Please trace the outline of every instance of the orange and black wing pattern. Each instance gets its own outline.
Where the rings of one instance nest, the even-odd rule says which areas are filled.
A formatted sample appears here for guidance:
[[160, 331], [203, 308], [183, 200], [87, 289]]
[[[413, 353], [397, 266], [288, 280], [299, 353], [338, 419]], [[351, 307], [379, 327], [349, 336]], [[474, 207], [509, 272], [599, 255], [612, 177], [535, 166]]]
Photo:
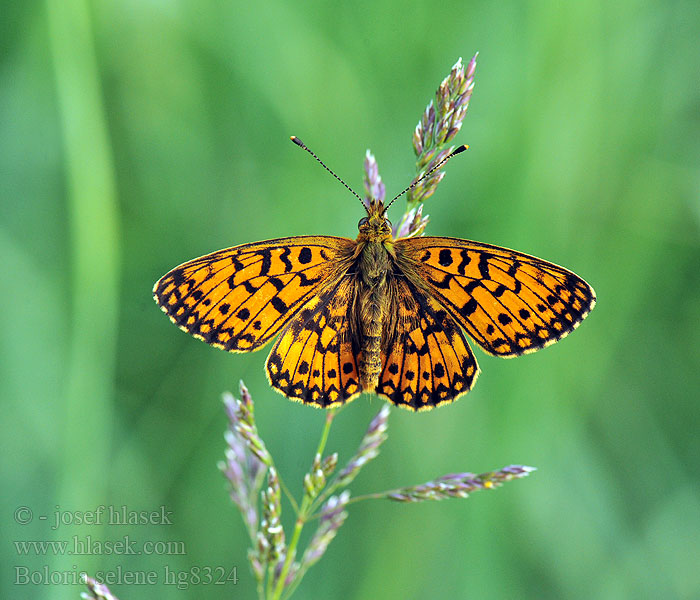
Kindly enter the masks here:
[[460, 328], [447, 311], [440, 306], [436, 300], [418, 289], [405, 278], [399, 277], [392, 282], [395, 286], [391, 310], [395, 312], [397, 317], [392, 331], [385, 334], [390, 342], [382, 357], [383, 368], [376, 391], [378, 395], [403, 408], [420, 411], [427, 410], [455, 400], [471, 389], [479, 373], [478, 365]]
[[450, 314], [486, 352], [503, 357], [510, 357], [532, 352], [556, 342], [576, 328], [592, 309], [595, 303], [595, 294], [593, 288], [571, 271], [532, 256], [504, 248], [467, 240], [438, 237], [423, 237], [398, 240], [395, 245], [402, 259], [427, 285], [429, 291]]
[[345, 257], [352, 252], [355, 242], [349, 239], [325, 236], [299, 236], [243, 245], [219, 251], [187, 262], [170, 271], [155, 284], [153, 291], [155, 300], [175, 324], [188, 333], [216, 347], [234, 352], [255, 351], [271, 340], [297, 312], [317, 294], [341, 275]]
[[355, 281], [353, 276], [347, 275], [335, 286], [319, 296], [315, 296], [291, 321], [273, 347], [267, 360], [266, 369], [271, 386], [290, 399], [323, 408], [335, 407], [350, 401], [361, 394], [355, 350], [351, 338], [349, 313]]

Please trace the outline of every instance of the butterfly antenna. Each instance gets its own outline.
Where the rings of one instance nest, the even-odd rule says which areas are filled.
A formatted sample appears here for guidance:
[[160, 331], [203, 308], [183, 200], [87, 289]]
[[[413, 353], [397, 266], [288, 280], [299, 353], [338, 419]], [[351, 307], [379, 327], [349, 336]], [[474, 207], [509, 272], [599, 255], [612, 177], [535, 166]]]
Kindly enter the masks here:
[[461, 145], [453, 151], [425, 174], [418, 179], [413, 181], [409, 186], [393, 198], [385, 208], [383, 212], [385, 213], [394, 201], [417, 186], [421, 182], [442, 166], [445, 163], [454, 156], [468, 149], [469, 145]]
[[291, 136], [290, 139], [298, 146], [305, 150], [315, 158], [320, 164], [361, 202], [366, 211], [367, 209], [363, 200], [360, 196], [320, 159], [317, 155], [304, 144], [299, 138], [295, 136]]

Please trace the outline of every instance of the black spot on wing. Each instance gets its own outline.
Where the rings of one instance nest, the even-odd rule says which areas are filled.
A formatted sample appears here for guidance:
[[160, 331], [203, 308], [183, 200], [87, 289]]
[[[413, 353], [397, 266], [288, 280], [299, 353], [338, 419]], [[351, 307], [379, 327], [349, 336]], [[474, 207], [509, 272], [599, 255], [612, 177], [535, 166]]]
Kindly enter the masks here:
[[300, 250], [299, 257], [299, 262], [303, 264], [308, 264], [312, 259], [312, 253], [309, 247], [304, 247]]
[[488, 260], [494, 256], [490, 253], [483, 250], [480, 254], [479, 260], [478, 267], [480, 274], [483, 279], [490, 279], [489, 264]]
[[439, 253], [438, 260], [439, 264], [444, 267], [447, 267], [451, 265], [453, 261], [451, 249], [443, 248]]
[[460, 249], [460, 256], [461, 260], [458, 266], [458, 271], [460, 275], [464, 275], [466, 267], [467, 267], [471, 260], [468, 251], [465, 249]]
[[477, 302], [474, 298], [470, 298], [461, 308], [458, 308], [459, 313], [466, 318], [473, 314], [476, 310], [478, 306]]
[[438, 289], [449, 289], [450, 285], [450, 282], [454, 276], [448, 273], [444, 275], [442, 280], [438, 281], [429, 276], [427, 278], [428, 281]]
[[271, 267], [271, 251], [268, 247], [263, 249], [258, 252], [262, 258], [259, 275], [263, 276], [268, 274]]
[[284, 263], [285, 267], [285, 273], [289, 273], [293, 268], [291, 261], [289, 259], [289, 255], [291, 254], [291, 250], [288, 246], [283, 248], [283, 250], [280, 255], [280, 260]]
[[308, 287], [314, 285], [323, 279], [323, 275], [319, 275], [318, 277], [312, 278], [307, 277], [303, 272], [299, 272], [296, 276], [297, 277], [299, 286], [304, 287]]
[[281, 314], [285, 313], [289, 309], [285, 302], [278, 297], [277, 295], [270, 299], [270, 303], [275, 310]]
[[276, 277], [270, 277], [268, 280], [276, 289], [278, 292], [282, 290], [285, 286], [284, 282], [280, 279]]
[[497, 318], [499, 322], [503, 325], [507, 325], [512, 322], [512, 318], [508, 315], [504, 313], [500, 313]]

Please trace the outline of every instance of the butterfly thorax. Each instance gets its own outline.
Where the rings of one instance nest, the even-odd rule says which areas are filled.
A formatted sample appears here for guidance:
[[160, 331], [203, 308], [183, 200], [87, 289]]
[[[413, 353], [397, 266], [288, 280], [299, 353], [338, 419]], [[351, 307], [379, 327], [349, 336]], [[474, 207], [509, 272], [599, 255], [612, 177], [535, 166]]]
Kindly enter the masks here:
[[394, 252], [391, 227], [383, 213], [383, 206], [373, 200], [368, 211], [368, 216], [360, 221], [357, 242], [357, 264], [355, 299], [353, 306], [353, 320], [357, 325], [355, 331], [359, 338], [358, 343], [360, 350], [358, 361], [358, 368], [361, 385], [364, 390], [371, 391], [376, 389], [381, 371], [382, 334], [389, 309], [390, 300], [388, 279], [392, 276]]

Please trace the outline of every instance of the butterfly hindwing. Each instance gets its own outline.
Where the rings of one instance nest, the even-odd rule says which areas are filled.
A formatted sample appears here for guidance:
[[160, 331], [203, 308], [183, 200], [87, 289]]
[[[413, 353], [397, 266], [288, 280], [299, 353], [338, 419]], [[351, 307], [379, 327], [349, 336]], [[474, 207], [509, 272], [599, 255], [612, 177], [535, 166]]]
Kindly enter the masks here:
[[397, 250], [426, 284], [430, 291], [455, 319], [484, 350], [492, 354], [507, 357], [534, 351], [557, 341], [578, 326], [595, 304], [595, 292], [585, 281], [573, 273], [559, 266], [525, 254], [499, 247], [461, 239], [434, 237], [423, 237], [396, 241]]
[[395, 287], [393, 311], [397, 313], [393, 332], [385, 334], [392, 336], [392, 342], [383, 353], [383, 367], [376, 393], [401, 407], [413, 410], [427, 410], [445, 403], [453, 401], [470, 390], [480, 370], [460, 328], [448, 313], [432, 298], [419, 290], [404, 278], [396, 278], [394, 282]]
[[343, 258], [354, 246], [353, 240], [326, 236], [300, 236], [238, 246], [216, 252], [185, 263], [170, 271], [155, 284], [153, 292], [157, 303], [180, 328], [214, 346], [233, 352], [256, 350], [269, 341], [309, 299], [337, 276], [343, 263]]
[[313, 297], [292, 320], [272, 348], [266, 364], [267, 375], [271, 385], [290, 399], [325, 408], [343, 404], [357, 397], [361, 393], [356, 357], [351, 338], [350, 329], [349, 308], [355, 279], [351, 276], [346, 276], [337, 285], [319, 296]]

